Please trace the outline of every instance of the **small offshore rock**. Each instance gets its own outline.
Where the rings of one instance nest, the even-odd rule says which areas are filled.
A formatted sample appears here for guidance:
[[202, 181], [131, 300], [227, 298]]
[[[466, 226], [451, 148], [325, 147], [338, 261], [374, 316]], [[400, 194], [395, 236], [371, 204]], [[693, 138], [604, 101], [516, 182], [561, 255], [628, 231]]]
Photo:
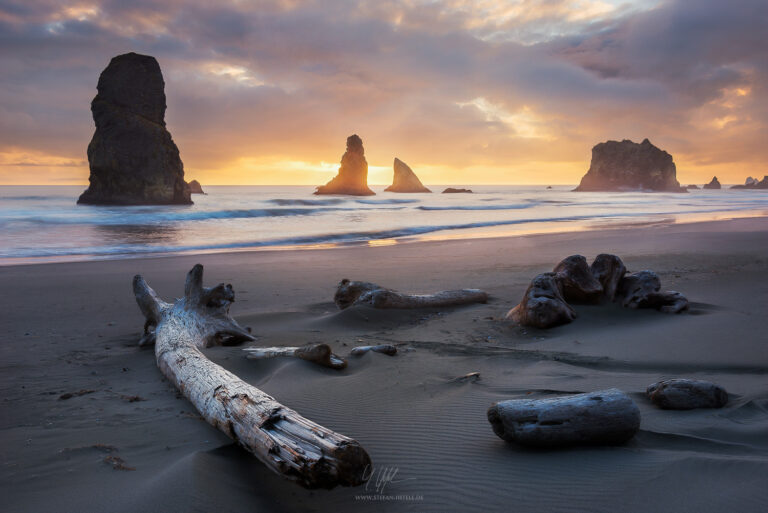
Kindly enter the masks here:
[[472, 193], [474, 192], [470, 189], [460, 188], [452, 188], [450, 187], [443, 190], [442, 193]]
[[721, 189], [721, 185], [716, 176], [714, 176], [711, 181], [703, 186], [703, 189], [713, 189], [717, 190]]

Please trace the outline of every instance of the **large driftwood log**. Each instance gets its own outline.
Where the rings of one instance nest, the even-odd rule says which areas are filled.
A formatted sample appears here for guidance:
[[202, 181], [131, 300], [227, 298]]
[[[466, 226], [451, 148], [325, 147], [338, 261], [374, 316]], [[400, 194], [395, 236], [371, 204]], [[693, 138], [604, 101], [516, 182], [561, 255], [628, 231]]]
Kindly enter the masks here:
[[344, 278], [338, 285], [334, 298], [336, 305], [342, 310], [354, 305], [365, 305], [383, 309], [406, 309], [455, 306], [476, 303], [486, 303], [489, 296], [484, 291], [476, 289], [466, 289], [443, 291], [432, 294], [416, 295], [404, 294], [369, 282], [351, 281]]
[[302, 347], [247, 347], [242, 350], [247, 352], [246, 358], [256, 360], [266, 359], [276, 357], [295, 357], [318, 364], [319, 365], [339, 370], [343, 369], [347, 367], [347, 361], [343, 358], [333, 353], [330, 347], [326, 344], [313, 344]]
[[210, 361], [199, 348], [254, 339], [229, 316], [229, 306], [235, 299], [231, 285], [221, 284], [212, 288], [202, 287], [203, 266], [197, 265], [188, 273], [184, 296], [171, 305], [162, 301], [141, 276], [134, 276], [133, 287], [137, 302], [146, 319], [145, 338], [154, 337], [157, 363], [161, 371], [192, 403], [205, 419], [258, 458], [273, 471], [308, 488], [331, 488], [337, 485], [354, 486], [364, 483], [366, 468], [372, 462], [365, 450], [354, 440], [318, 425], [279, 403], [273, 398]]
[[547, 328], [570, 322], [576, 318], [576, 314], [572, 307], [565, 301], [554, 273], [543, 273], [534, 278], [525, 293], [522, 302], [509, 311], [506, 318], [523, 325], [541, 328]]
[[616, 388], [562, 397], [535, 400], [525, 399], [502, 401], [491, 406], [488, 411], [488, 419], [496, 435], [508, 442], [515, 442], [522, 445], [540, 447], [554, 447], [584, 444], [619, 444], [631, 439], [640, 427], [640, 411], [634, 402], [623, 392]]
[[650, 400], [657, 406], [663, 409], [685, 410], [699, 408], [720, 408], [726, 405], [728, 401], [728, 394], [724, 388], [708, 381], [684, 379], [669, 379], [652, 384], [647, 389], [646, 393]]
[[571, 255], [560, 262], [553, 270], [555, 274], [555, 278], [558, 282], [564, 298], [570, 303], [580, 303], [593, 304], [599, 302], [603, 293], [603, 288], [601, 284], [593, 275], [587, 262], [585, 257], [581, 255]]

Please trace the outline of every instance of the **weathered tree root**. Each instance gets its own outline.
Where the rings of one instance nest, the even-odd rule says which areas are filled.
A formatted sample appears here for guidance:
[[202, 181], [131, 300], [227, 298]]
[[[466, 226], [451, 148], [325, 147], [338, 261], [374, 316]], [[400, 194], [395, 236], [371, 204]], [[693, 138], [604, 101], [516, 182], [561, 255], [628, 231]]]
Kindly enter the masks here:
[[212, 362], [199, 349], [217, 344], [243, 342], [254, 338], [229, 316], [229, 307], [235, 296], [231, 286], [222, 284], [212, 288], [202, 287], [203, 267], [198, 264], [188, 273], [184, 297], [171, 304], [163, 302], [139, 274], [133, 278], [133, 289], [138, 305], [146, 319], [144, 338], [154, 338], [157, 365], [163, 373], [192, 403], [206, 420], [253, 454], [273, 471], [308, 488], [331, 488], [338, 485], [355, 486], [364, 483], [366, 469], [371, 463], [370, 457], [357, 441], [318, 425], [279, 403], [275, 399]]
[[344, 278], [338, 285], [334, 298], [336, 305], [342, 310], [354, 305], [365, 305], [383, 309], [406, 309], [455, 306], [476, 303], [485, 303], [488, 299], [488, 294], [481, 290], [475, 289], [466, 289], [443, 291], [432, 294], [416, 295], [405, 294], [367, 282], [351, 281]]
[[509, 400], [496, 403], [489, 408], [487, 415], [495, 434], [506, 441], [534, 447], [557, 447], [573, 445], [620, 444], [632, 438], [639, 429], [641, 417], [639, 409], [629, 396], [616, 388], [606, 390], [547, 399], [523, 399]]
[[343, 358], [333, 353], [329, 345], [320, 343], [322, 344], [314, 344], [302, 347], [247, 347], [242, 350], [247, 352], [246, 358], [256, 360], [266, 359], [276, 357], [296, 357], [323, 366], [339, 370], [343, 369], [347, 367], [347, 361]]
[[680, 292], [670, 291], [662, 292], [660, 280], [654, 272], [646, 270], [625, 276], [626, 268], [618, 255], [599, 254], [589, 268], [584, 256], [578, 255], [569, 256], [558, 264], [552, 273], [544, 273], [535, 277], [526, 291], [521, 302], [507, 313], [507, 317], [522, 325], [544, 328], [548, 328], [571, 322], [577, 315], [568, 303], [601, 303], [615, 301], [629, 308], [654, 308], [664, 313], [679, 313], [688, 309], [688, 301]]

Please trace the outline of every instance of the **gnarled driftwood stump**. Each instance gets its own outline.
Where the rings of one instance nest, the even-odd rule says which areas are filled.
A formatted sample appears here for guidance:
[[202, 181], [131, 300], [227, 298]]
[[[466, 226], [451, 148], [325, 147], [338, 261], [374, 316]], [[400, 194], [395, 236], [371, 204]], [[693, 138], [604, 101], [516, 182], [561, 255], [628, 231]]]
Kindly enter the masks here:
[[232, 286], [221, 284], [212, 288], [202, 287], [203, 266], [197, 264], [187, 275], [184, 297], [170, 304], [161, 300], [140, 275], [134, 276], [133, 287], [137, 302], [146, 319], [143, 344], [151, 343], [154, 338], [157, 364], [165, 376], [190, 400], [205, 419], [254, 455], [275, 472], [308, 488], [331, 488], [337, 485], [354, 486], [364, 483], [366, 468], [372, 462], [365, 450], [354, 440], [318, 425], [279, 403], [275, 399], [212, 362], [199, 349], [223, 343], [236, 343], [254, 339], [229, 316], [229, 306], [235, 300]]

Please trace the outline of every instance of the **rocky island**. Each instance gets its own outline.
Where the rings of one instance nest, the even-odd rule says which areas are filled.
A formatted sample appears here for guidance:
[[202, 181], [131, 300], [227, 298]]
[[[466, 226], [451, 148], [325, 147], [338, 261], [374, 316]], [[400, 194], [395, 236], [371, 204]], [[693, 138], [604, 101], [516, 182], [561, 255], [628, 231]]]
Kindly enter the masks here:
[[591, 165], [575, 191], [639, 191], [687, 192], [676, 179], [676, 167], [670, 154], [656, 147], [646, 138], [639, 145], [629, 140], [603, 142], [593, 147]]
[[721, 189], [721, 185], [716, 176], [714, 176], [711, 181], [707, 184], [703, 185], [703, 189], [706, 189], [717, 190]]
[[746, 180], [744, 185], [737, 185], [730, 187], [733, 189], [768, 189], [768, 174], [762, 178], [759, 182], [756, 178], [748, 177]]
[[368, 165], [364, 155], [364, 150], [362, 140], [358, 135], [354, 134], [347, 138], [346, 147], [346, 151], [342, 157], [337, 176], [323, 186], [318, 186], [314, 194], [318, 195], [325, 194], [364, 195], [375, 195], [375, 192], [370, 189], [367, 184]]
[[392, 185], [384, 190], [388, 192], [409, 193], [431, 193], [431, 190], [425, 187], [410, 167], [396, 157], [393, 164], [394, 175]]
[[158, 62], [154, 57], [132, 53], [115, 56], [99, 77], [96, 96], [90, 104], [96, 129], [87, 151], [90, 170], [89, 187], [78, 199], [78, 204], [115, 205], [176, 204], [192, 204], [189, 190], [184, 180], [184, 171], [179, 151], [165, 125], [166, 98], [164, 92], [164, 81]]

